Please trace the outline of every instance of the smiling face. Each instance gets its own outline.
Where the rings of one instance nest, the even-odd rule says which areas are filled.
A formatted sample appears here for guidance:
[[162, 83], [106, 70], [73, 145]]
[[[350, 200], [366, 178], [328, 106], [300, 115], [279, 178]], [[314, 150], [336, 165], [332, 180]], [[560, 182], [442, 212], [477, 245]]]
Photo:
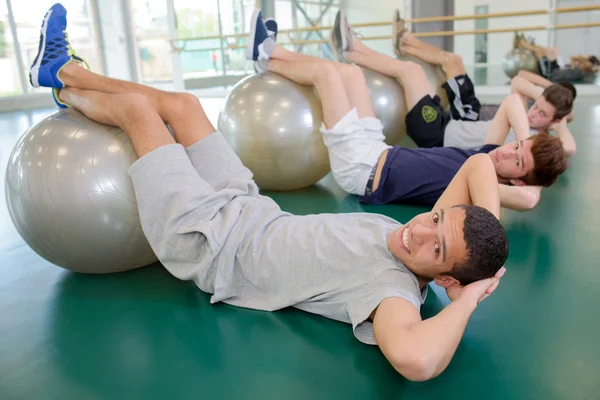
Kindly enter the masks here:
[[527, 116], [530, 128], [537, 130], [547, 131], [552, 123], [555, 122], [554, 119], [556, 108], [542, 96], [540, 96], [529, 110]]
[[410, 270], [415, 274], [426, 279], [434, 279], [447, 274], [453, 269], [454, 265], [464, 263], [467, 257], [467, 250], [463, 232], [463, 227], [466, 213], [463, 208], [447, 208], [421, 214], [415, 217], [405, 225], [394, 231], [388, 236], [388, 247], [392, 253], [396, 257]]
[[524, 140], [522, 141], [509, 143], [495, 149], [488, 154], [491, 158], [498, 176], [507, 180], [517, 180], [526, 176], [534, 167], [534, 158], [531, 149], [533, 142], [532, 140]]

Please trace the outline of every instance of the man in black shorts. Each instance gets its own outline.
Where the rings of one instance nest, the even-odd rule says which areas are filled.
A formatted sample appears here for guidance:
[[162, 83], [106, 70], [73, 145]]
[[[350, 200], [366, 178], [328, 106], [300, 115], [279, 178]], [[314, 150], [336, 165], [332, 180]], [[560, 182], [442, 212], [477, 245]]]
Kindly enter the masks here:
[[[467, 74], [461, 57], [420, 41], [404, 29], [404, 22], [396, 11], [393, 23], [393, 44], [397, 54], [407, 54], [443, 68], [448, 80], [442, 85], [447, 92], [450, 105], [450, 111], [444, 110], [439, 99], [420, 65], [414, 62], [398, 60], [377, 52], [364, 45], [354, 34], [344, 18], [340, 18], [341, 33], [347, 46], [336, 48], [338, 60], [355, 63], [399, 80], [404, 90], [406, 105], [409, 111], [406, 117], [407, 133], [419, 147], [429, 148], [436, 147], [456, 147], [464, 149], [478, 148], [483, 146], [492, 121], [480, 121], [482, 107], [475, 94], [474, 86]], [[567, 127], [566, 121], [573, 108], [574, 87], [564, 84], [551, 85], [543, 91], [531, 84], [528, 86], [520, 85], [520, 91], [513, 89], [522, 99], [524, 110], [527, 105], [527, 100], [522, 94], [527, 93], [530, 98], [535, 101], [526, 114], [530, 134], [554, 130], [562, 142], [567, 155], [573, 154], [576, 148], [574, 139]], [[504, 143], [511, 143], [517, 140], [515, 132], [511, 129]], [[512, 127], [514, 122], [506, 121]]]

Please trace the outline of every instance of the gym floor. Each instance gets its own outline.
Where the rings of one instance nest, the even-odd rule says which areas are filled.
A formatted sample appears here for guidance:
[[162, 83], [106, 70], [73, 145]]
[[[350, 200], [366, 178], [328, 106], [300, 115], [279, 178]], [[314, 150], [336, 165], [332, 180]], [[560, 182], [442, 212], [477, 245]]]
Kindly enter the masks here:
[[[270, 313], [209, 304], [209, 297], [189, 282], [178, 281], [159, 265], [116, 275], [96, 276], [74, 274], [50, 264], [35, 254], [18, 235], [9, 219], [4, 196], [4, 172], [12, 146], [28, 127], [54, 110], [0, 114], [0, 353], [0, 399], [181, 399], [204, 398], [233, 399], [391, 399], [541, 399], [598, 400], [600, 368], [600, 321], [598, 317], [600, 274], [600, 212], [600, 106], [594, 97], [580, 97], [576, 102], [576, 119], [570, 124], [579, 148], [567, 171], [553, 188], [545, 190], [538, 208], [526, 214], [503, 210], [502, 219], [508, 231], [511, 246], [507, 273], [495, 294], [480, 305], [472, 317], [464, 337], [449, 368], [437, 379], [424, 383], [409, 383], [392, 369], [377, 348], [360, 344], [353, 336], [350, 326], [292, 309]], [[364, 206], [340, 190], [329, 176], [311, 188], [290, 193], [268, 193], [287, 211], [299, 214], [331, 212], [341, 213], [365, 211], [385, 214], [402, 222], [427, 209], [413, 206]], [[422, 311], [424, 318], [436, 314], [449, 302], [443, 291], [434, 286]]]

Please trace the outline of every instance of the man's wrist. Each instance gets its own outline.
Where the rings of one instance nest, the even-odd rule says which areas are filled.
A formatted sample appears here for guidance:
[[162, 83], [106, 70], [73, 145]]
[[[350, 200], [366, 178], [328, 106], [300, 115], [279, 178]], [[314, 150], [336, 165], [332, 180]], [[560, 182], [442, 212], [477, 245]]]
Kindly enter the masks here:
[[453, 301], [453, 303], [457, 303], [457, 306], [461, 308], [464, 312], [471, 314], [476, 308], [479, 300], [478, 298], [476, 299], [471, 296], [463, 294]]

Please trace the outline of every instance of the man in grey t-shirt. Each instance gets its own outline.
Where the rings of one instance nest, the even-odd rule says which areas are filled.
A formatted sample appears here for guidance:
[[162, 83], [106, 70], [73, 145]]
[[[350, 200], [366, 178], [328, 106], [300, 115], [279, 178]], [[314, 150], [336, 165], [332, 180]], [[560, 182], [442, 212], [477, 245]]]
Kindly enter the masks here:
[[[370, 344], [377, 344], [395, 369], [409, 379], [426, 380], [436, 376], [446, 368], [458, 345], [470, 316], [477, 304], [494, 291], [505, 270], [502, 266], [507, 257], [508, 244], [505, 232], [499, 221], [499, 195], [494, 166], [489, 157], [473, 157], [463, 166], [431, 212], [419, 215], [404, 225], [384, 216], [364, 213], [295, 216], [281, 210], [272, 199], [260, 195], [251, 174], [209, 121], [196, 97], [183, 93], [167, 93], [136, 84], [106, 78], [85, 70], [71, 51], [58, 51], [54, 57], [46, 57], [46, 33], [51, 30], [53, 43], [66, 43], [66, 9], [56, 4], [44, 20], [38, 57], [30, 76], [35, 85], [52, 87], [58, 103], [64, 107], [74, 107], [96, 122], [121, 127], [129, 137], [139, 158], [130, 168], [143, 229], [154, 251], [167, 270], [179, 279], [193, 280], [200, 289], [212, 294], [211, 301], [270, 311], [290, 306], [351, 324], [358, 340]], [[431, 281], [445, 288], [452, 303], [436, 316], [422, 322], [419, 311]], [[251, 24], [264, 36], [268, 35], [257, 11]], [[290, 63], [289, 68], [302, 69], [302, 65]], [[173, 129], [174, 138], [165, 126], [165, 121]], [[340, 107], [352, 100], [347, 97]]]

